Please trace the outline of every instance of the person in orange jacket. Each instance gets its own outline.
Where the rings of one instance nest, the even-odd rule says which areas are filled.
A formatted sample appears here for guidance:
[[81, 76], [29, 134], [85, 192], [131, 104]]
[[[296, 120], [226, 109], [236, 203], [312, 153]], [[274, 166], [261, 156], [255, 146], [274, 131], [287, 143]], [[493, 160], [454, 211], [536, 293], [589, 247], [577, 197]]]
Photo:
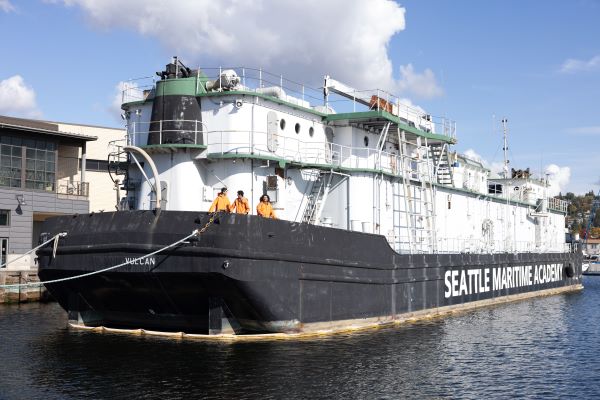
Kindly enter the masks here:
[[227, 188], [223, 187], [220, 192], [211, 205], [209, 209], [209, 212], [221, 211], [230, 212], [231, 205], [229, 200], [227, 196]]
[[244, 197], [244, 192], [240, 190], [240, 191], [237, 192], [237, 197], [230, 208], [230, 210], [232, 213], [235, 209], [235, 213], [247, 215], [249, 213], [250, 209], [249, 202], [248, 204], [248, 199]]
[[260, 197], [260, 202], [257, 206], [257, 214], [260, 216], [267, 218], [277, 219], [272, 206], [270, 202], [270, 197], [265, 194]]

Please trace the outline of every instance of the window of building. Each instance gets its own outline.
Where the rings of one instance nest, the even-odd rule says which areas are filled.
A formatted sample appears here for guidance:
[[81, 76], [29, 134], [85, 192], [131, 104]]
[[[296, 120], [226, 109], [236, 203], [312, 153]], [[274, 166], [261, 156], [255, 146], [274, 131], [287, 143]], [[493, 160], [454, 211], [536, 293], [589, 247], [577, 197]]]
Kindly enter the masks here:
[[0, 210], [0, 226], [9, 226], [10, 224], [10, 210]]
[[56, 168], [56, 155], [54, 143], [39, 140], [35, 140], [35, 148], [29, 147], [26, 148], [26, 174], [25, 187], [31, 189], [51, 191], [55, 191], [56, 180], [55, 176]]
[[[86, 170], [88, 171], [92, 171], [107, 172], [108, 170], [108, 166], [109, 164], [107, 160], [86, 159]], [[80, 158], [79, 163], [81, 169], [81, 165], [82, 161]]]
[[[40, 140], [2, 135], [0, 138], [0, 186], [5, 186], [12, 187], [54, 191], [55, 187], [56, 157], [57, 144], [53, 142], [44, 140]], [[25, 171], [25, 182], [22, 181], [22, 175], [24, 169]], [[23, 149], [25, 149], [25, 157], [23, 160]]]
[[3, 140], [0, 146], [0, 186], [17, 187], [21, 187], [22, 153], [22, 147], [6, 143], [9, 140]]
[[488, 184], [488, 194], [502, 194], [502, 185], [500, 184]]

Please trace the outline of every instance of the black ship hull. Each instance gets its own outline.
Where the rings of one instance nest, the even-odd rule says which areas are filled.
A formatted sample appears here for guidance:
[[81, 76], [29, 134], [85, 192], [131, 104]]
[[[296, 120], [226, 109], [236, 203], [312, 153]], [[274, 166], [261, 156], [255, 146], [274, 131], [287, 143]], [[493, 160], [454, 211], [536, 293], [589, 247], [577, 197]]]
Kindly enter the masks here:
[[[113, 270], [82, 278], [45, 285], [71, 317], [88, 326], [104, 326], [195, 333], [218, 333], [231, 330], [237, 333], [270, 332], [302, 332], [393, 321], [411, 314], [465, 306], [503, 298], [581, 288], [582, 253], [424, 254], [397, 254], [382, 236], [244, 215], [222, 214], [199, 237], [155, 255]], [[177, 241], [205, 225], [209, 218], [208, 213], [167, 211], [123, 211], [53, 218], [46, 221], [43, 230], [51, 235], [66, 231], [68, 236], [60, 239], [56, 252], [49, 246], [38, 251], [40, 280], [45, 281], [81, 275], [135, 259]]]

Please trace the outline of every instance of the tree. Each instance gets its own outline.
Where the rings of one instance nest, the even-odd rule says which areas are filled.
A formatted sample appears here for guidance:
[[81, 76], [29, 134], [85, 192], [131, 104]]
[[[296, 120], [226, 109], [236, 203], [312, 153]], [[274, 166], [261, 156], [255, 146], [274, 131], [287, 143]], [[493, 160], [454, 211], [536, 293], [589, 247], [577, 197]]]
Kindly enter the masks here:
[[571, 231], [573, 234], [580, 233], [580, 231], [582, 227], [579, 221], [577, 220], [576, 220], [572, 223], [571, 227]]
[[595, 239], [600, 237], [600, 227], [592, 227], [590, 230], [590, 238], [594, 238]]

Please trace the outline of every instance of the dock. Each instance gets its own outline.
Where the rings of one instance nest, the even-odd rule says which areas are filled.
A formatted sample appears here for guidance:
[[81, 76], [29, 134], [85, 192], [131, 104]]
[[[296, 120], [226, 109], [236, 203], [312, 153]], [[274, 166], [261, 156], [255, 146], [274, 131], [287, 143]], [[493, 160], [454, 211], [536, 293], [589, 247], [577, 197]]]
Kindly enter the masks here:
[[[46, 301], [50, 298], [49, 294], [44, 286], [32, 286], [28, 287], [0, 288], [0, 304], [20, 303], [29, 302]], [[21, 284], [39, 282], [39, 279], [36, 270], [27, 268], [29, 269], [16, 270], [12, 269], [4, 270], [6, 269], [0, 270], [0, 285], [6, 285]]]

